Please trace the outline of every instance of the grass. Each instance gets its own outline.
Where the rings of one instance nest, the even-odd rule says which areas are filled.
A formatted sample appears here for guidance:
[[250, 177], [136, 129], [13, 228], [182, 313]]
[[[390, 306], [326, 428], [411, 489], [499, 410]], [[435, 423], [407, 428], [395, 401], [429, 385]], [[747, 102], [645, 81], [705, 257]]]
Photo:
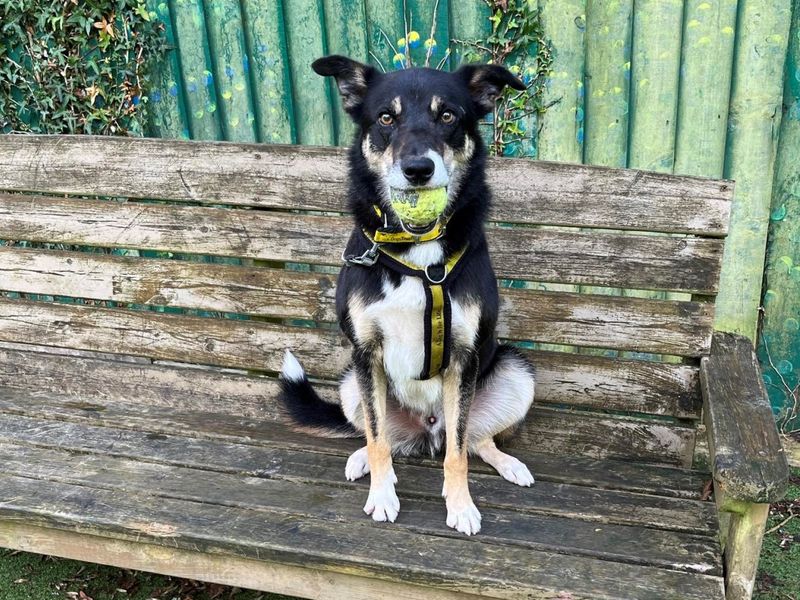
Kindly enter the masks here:
[[32, 554], [0, 550], [0, 600], [215, 600], [289, 600], [285, 596], [263, 593], [127, 570]]
[[792, 469], [790, 489], [785, 500], [772, 506], [767, 527], [767, 532], [777, 527], [774, 531], [766, 535], [763, 544], [755, 592], [753, 597], [757, 600], [800, 600], [800, 468]]
[[[210, 584], [25, 553], [0, 550], [0, 600], [263, 600], [290, 600], [286, 597]], [[767, 529], [778, 528], [765, 537], [754, 600], [800, 600], [800, 469], [793, 469], [790, 489], [786, 500], [773, 506]]]

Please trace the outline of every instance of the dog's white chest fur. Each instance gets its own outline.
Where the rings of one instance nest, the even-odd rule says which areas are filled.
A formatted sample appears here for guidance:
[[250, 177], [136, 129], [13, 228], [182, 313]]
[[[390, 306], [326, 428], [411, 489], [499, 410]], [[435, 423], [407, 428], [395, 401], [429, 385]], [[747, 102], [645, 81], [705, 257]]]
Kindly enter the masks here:
[[[419, 380], [425, 360], [424, 319], [426, 300], [422, 281], [417, 277], [403, 276], [397, 287], [386, 278], [383, 283], [384, 297], [379, 301], [368, 304], [356, 301], [351, 303], [350, 314], [357, 338], [366, 342], [379, 335], [382, 342], [384, 367], [393, 393], [401, 404], [420, 414], [432, 414], [441, 401], [442, 385], [441, 374], [427, 380]], [[480, 312], [477, 303], [463, 304], [451, 299], [451, 345], [472, 347], [477, 334]], [[421, 244], [406, 255], [408, 259], [419, 265], [435, 264], [441, 261], [442, 255], [439, 243]]]

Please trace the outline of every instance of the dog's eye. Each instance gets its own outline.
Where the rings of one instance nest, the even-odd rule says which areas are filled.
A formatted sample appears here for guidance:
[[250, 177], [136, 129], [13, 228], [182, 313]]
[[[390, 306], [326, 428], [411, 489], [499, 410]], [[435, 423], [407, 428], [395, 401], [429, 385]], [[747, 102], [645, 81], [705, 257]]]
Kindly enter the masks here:
[[450, 124], [454, 123], [456, 119], [455, 114], [451, 111], [444, 111], [440, 116], [440, 120], [445, 124]]
[[389, 113], [380, 113], [378, 120], [381, 125], [387, 126], [391, 126], [394, 122], [394, 117]]

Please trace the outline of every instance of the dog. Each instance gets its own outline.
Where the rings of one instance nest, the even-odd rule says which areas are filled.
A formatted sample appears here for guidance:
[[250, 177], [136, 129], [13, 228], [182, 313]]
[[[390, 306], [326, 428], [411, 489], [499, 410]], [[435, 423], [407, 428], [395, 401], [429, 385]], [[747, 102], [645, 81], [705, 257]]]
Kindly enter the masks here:
[[359, 127], [349, 153], [349, 208], [356, 223], [344, 252], [336, 293], [336, 309], [341, 328], [352, 344], [352, 362], [341, 378], [339, 404], [326, 403], [316, 394], [298, 360], [287, 349], [282, 370], [280, 398], [295, 429], [330, 437], [366, 437], [366, 445], [349, 456], [344, 475], [351, 481], [370, 473], [370, 488], [364, 511], [376, 521], [395, 521], [400, 509], [391, 456], [438, 452], [445, 444], [443, 496], [446, 502], [447, 525], [467, 535], [479, 533], [481, 518], [468, 489], [468, 454], [478, 455], [509, 482], [529, 487], [535, 480], [524, 463], [496, 448], [495, 438], [513, 434], [525, 418], [534, 398], [534, 368], [515, 348], [498, 343], [495, 332], [499, 305], [497, 284], [489, 256], [483, 225], [490, 205], [490, 192], [485, 181], [486, 152], [478, 130], [480, 120], [492, 111], [496, 100], [506, 86], [522, 91], [524, 84], [500, 65], [465, 65], [452, 73], [426, 68], [412, 68], [386, 73], [348, 58], [334, 55], [317, 59], [311, 66], [317, 74], [334, 78], [345, 110]]

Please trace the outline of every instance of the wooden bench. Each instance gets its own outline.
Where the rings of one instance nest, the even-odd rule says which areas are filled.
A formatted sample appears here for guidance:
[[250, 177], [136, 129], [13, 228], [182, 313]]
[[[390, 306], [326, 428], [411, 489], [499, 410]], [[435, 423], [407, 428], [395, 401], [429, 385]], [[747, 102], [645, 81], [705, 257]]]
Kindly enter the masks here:
[[[288, 431], [273, 400], [283, 350], [290, 346], [330, 397], [349, 354], [333, 312], [335, 276], [351, 222], [342, 212], [346, 164], [342, 149], [80, 137], [0, 136], [0, 420], [0, 546], [315, 598], [516, 598], [749, 598], [769, 501], [782, 497], [788, 474], [751, 345], [745, 338], [712, 332], [715, 297], [732, 196], [732, 183], [632, 171], [518, 160], [491, 160], [489, 177], [496, 199], [488, 230], [497, 275], [503, 279], [501, 337], [522, 343], [538, 370], [535, 408], [513, 446], [538, 478], [532, 489], [511, 486], [474, 458], [470, 486], [483, 515], [483, 532], [471, 539], [445, 527], [439, 462], [429, 459], [401, 460], [397, 468], [403, 508], [396, 524], [376, 524], [361, 512], [368, 483], [344, 481], [345, 459], [359, 441], [318, 439]], [[619, 288], [665, 293], [608, 295]], [[717, 503], [706, 501], [712, 472]], [[509, 279], [539, 284], [507, 286]]]

